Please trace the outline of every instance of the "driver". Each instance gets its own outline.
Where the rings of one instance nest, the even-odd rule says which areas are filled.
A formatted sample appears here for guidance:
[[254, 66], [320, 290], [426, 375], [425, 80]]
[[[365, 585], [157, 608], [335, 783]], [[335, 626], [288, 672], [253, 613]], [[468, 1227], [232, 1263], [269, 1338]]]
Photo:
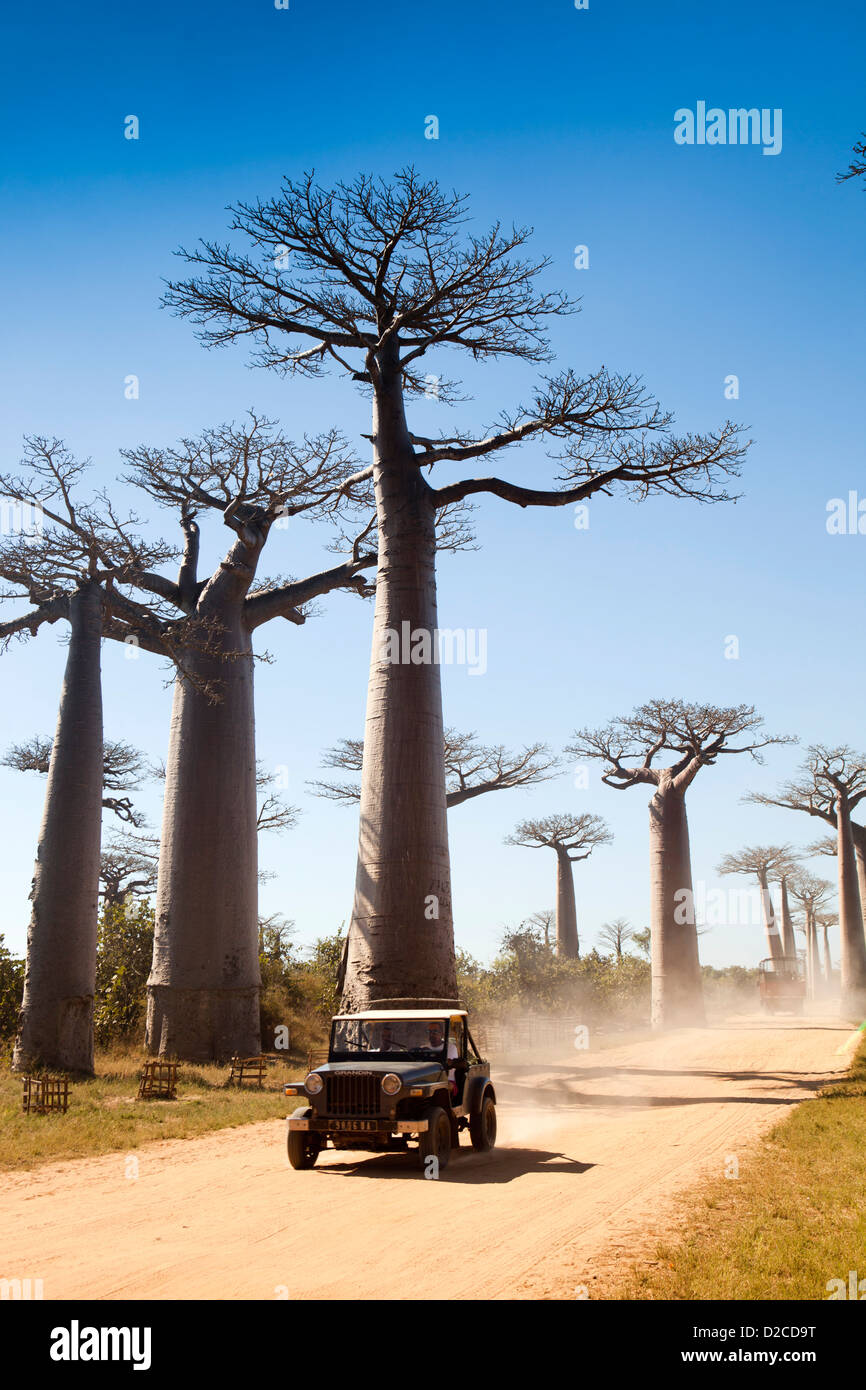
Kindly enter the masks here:
[[387, 1052], [392, 1051], [394, 1046], [393, 1029], [392, 1024], [386, 1022], [381, 1025], [379, 1032], [378, 1045], [371, 1048], [370, 1051]]

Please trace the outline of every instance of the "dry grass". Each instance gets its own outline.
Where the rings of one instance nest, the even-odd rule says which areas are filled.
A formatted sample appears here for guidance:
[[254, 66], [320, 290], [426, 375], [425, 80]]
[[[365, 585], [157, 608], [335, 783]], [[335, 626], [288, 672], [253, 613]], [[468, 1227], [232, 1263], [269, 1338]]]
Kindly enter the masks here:
[[862, 1042], [847, 1078], [799, 1105], [741, 1159], [738, 1179], [713, 1178], [682, 1199], [682, 1237], [659, 1246], [652, 1261], [633, 1265], [622, 1279], [598, 1292], [606, 1299], [671, 1300], [827, 1300], [829, 1280], [847, 1280], [850, 1269], [866, 1280], [866, 1059], [866, 1041]]
[[306, 1059], [291, 1055], [267, 1069], [264, 1089], [227, 1087], [230, 1066], [180, 1064], [176, 1101], [137, 1100], [138, 1079], [145, 1056], [137, 1051], [97, 1052], [95, 1077], [71, 1080], [69, 1109], [67, 1115], [23, 1115], [21, 1106], [22, 1078], [11, 1073], [7, 1060], [0, 1073], [0, 1170], [29, 1169], [41, 1163], [134, 1148], [153, 1139], [187, 1138], [224, 1128], [286, 1115], [289, 1103], [281, 1092], [284, 1081], [302, 1076]]

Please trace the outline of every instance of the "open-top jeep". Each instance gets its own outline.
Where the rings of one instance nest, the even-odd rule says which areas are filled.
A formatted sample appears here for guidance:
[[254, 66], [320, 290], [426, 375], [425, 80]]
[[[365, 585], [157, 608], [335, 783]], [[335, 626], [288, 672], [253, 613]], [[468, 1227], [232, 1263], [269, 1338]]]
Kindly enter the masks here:
[[759, 965], [759, 997], [762, 1010], [766, 1013], [789, 1012], [797, 1014], [803, 1014], [806, 991], [806, 982], [802, 963], [798, 957], [765, 958]]
[[406, 1151], [414, 1140], [422, 1169], [433, 1155], [443, 1170], [462, 1130], [468, 1129], [473, 1148], [485, 1152], [494, 1146], [496, 1135], [495, 1097], [488, 1062], [482, 1059], [471, 1037], [465, 1009], [381, 1009], [335, 1016], [332, 1020], [328, 1062], [312, 1070], [303, 1082], [285, 1086], [285, 1095], [306, 1098], [288, 1120], [288, 1156], [293, 1169], [310, 1168], [329, 1141], [337, 1150]]

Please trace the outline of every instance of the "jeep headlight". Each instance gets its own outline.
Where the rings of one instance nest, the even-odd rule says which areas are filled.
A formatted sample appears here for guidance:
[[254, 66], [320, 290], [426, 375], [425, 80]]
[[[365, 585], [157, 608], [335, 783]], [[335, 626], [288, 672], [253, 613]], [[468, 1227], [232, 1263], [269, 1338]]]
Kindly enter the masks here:
[[324, 1084], [322, 1077], [314, 1071], [307, 1075], [304, 1085], [308, 1094], [313, 1095], [320, 1093], [322, 1091]]
[[396, 1095], [402, 1087], [402, 1083], [399, 1076], [392, 1073], [387, 1073], [383, 1078], [381, 1083], [383, 1092], [390, 1096]]

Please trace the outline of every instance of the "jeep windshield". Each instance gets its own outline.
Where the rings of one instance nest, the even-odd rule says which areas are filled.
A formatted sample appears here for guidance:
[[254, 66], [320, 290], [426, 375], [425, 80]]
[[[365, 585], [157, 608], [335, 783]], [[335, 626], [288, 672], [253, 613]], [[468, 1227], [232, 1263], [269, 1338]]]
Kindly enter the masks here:
[[444, 1059], [446, 1027], [445, 1021], [426, 1019], [373, 1020], [365, 1019], [336, 1019], [333, 1025], [330, 1054], [331, 1060], [349, 1060], [361, 1057], [371, 1060], [413, 1060]]

